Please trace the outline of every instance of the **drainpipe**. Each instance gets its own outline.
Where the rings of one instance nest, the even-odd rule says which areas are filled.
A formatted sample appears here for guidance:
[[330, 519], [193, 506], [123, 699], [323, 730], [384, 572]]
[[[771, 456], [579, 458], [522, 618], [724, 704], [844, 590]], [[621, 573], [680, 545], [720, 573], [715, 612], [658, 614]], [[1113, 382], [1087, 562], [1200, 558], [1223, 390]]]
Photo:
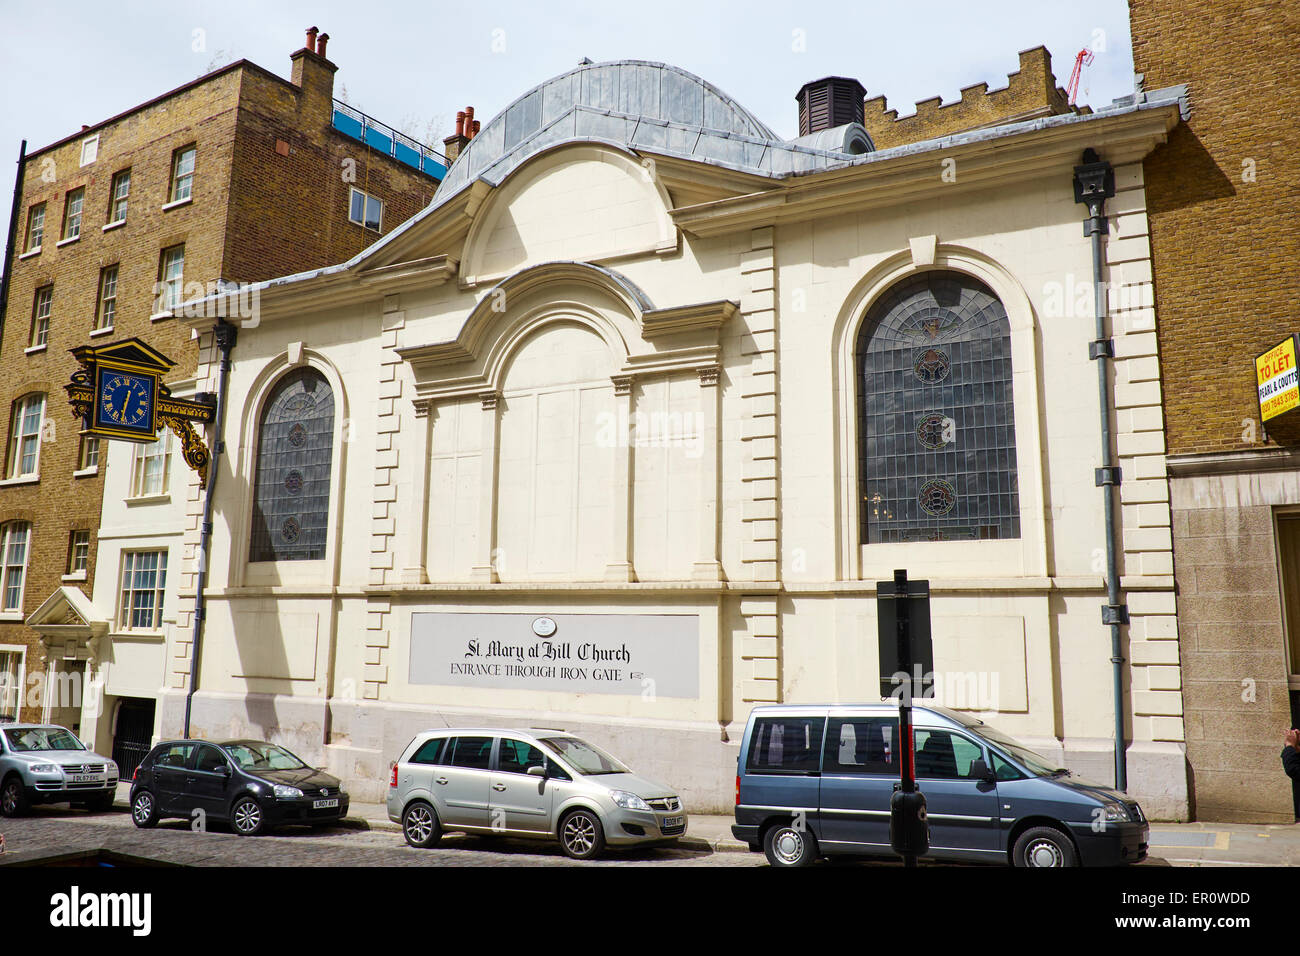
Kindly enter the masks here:
[[21, 141], [11, 210], [11, 214], [5, 249], [3, 273], [0, 277], [0, 335], [2, 335], [6, 312], [10, 280], [14, 259], [18, 222], [21, 210], [21, 201], [25, 170], [25, 154], [27, 142], [25, 139]]
[[229, 372], [231, 367], [230, 354], [236, 341], [237, 331], [234, 325], [219, 320], [214, 328], [214, 337], [220, 356], [212, 451], [208, 467], [208, 479], [205, 493], [200, 534], [190, 669], [189, 687], [186, 697], [183, 737], [189, 738], [193, 697], [197, 687], [200, 647], [206, 611], [205, 588], [209, 548], [213, 524], [212, 517], [214, 494], [221, 456], [224, 451], [224, 422], [226, 409]]
[[1122, 680], [1124, 659], [1121, 655], [1121, 628], [1129, 623], [1128, 607], [1121, 599], [1116, 546], [1117, 491], [1121, 480], [1121, 468], [1115, 463], [1110, 418], [1112, 404], [1111, 370], [1114, 357], [1114, 342], [1107, 334], [1107, 297], [1103, 279], [1103, 235], [1106, 231], [1105, 200], [1115, 194], [1114, 173], [1110, 163], [1100, 160], [1094, 149], [1089, 148], [1083, 152], [1082, 164], [1074, 168], [1073, 179], [1075, 202], [1087, 204], [1088, 215], [1083, 232], [1091, 239], [1095, 317], [1095, 340], [1089, 344], [1089, 359], [1097, 360], [1102, 454], [1102, 466], [1095, 471], [1095, 484], [1103, 489], [1107, 591], [1107, 604], [1102, 609], [1102, 623], [1110, 628], [1113, 679], [1115, 788], [1123, 792], [1127, 787]]

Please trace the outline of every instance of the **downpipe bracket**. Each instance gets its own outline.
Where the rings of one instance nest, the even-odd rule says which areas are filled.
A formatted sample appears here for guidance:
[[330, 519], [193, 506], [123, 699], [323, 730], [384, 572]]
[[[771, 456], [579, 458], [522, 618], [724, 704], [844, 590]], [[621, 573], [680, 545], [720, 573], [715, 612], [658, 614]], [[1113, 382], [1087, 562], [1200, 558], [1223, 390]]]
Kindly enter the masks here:
[[1095, 468], [1095, 484], [1097, 487], [1112, 486], [1120, 486], [1122, 479], [1122, 470], [1120, 466], [1107, 466]]
[[[1126, 603], [1117, 605], [1106, 605], [1101, 608], [1103, 625], [1117, 625], [1126, 626], [1130, 623], [1129, 612]], [[1112, 662], [1121, 662], [1123, 658], [1112, 658]]]

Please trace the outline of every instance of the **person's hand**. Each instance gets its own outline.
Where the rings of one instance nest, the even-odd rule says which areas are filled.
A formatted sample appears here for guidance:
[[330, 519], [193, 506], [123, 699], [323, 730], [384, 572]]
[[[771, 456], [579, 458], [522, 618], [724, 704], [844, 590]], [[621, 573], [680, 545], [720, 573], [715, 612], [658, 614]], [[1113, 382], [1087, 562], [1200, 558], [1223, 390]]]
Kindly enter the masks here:
[[1287, 731], [1285, 735], [1284, 742], [1285, 746], [1300, 750], [1300, 731], [1294, 728]]

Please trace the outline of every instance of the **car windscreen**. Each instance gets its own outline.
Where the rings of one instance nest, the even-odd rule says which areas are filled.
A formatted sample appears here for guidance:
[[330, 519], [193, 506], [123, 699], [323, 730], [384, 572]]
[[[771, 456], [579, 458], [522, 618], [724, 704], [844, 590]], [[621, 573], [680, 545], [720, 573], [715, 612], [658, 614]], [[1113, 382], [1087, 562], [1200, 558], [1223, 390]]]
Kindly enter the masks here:
[[1030, 749], [1013, 738], [986, 724], [982, 724], [969, 728], [974, 732], [1001, 749], [1024, 766], [1032, 773], [1038, 776], [1052, 776], [1062, 768], [1057, 767], [1047, 758]]
[[276, 745], [268, 743], [240, 742], [223, 745], [224, 749], [242, 769], [255, 771], [304, 769], [306, 765], [292, 753]]
[[17, 752], [77, 751], [85, 750], [79, 739], [63, 728], [51, 727], [44, 728], [6, 729], [5, 735], [11, 749]]
[[543, 743], [565, 759], [578, 772], [585, 775], [628, 773], [628, 769], [617, 760], [594, 746], [576, 737], [543, 738]]

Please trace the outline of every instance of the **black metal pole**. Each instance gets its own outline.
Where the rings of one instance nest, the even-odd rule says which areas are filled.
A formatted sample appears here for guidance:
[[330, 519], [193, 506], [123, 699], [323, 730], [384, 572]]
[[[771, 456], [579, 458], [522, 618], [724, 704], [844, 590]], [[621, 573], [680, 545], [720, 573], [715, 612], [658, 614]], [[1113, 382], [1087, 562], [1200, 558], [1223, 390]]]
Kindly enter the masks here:
[[[915, 688], [913, 680], [913, 666], [911, 650], [910, 605], [906, 570], [896, 570], [894, 576], [897, 611], [898, 658], [901, 670], [906, 674], [899, 706], [899, 726], [900, 786], [903, 793], [912, 794], [916, 788], [913, 761], [913, 740], [911, 710], [911, 698]], [[918, 864], [915, 852], [904, 852], [903, 857], [904, 867], [914, 867]]]
[[213, 497], [219, 469], [219, 459], [224, 450], [224, 423], [229, 373], [231, 365], [230, 355], [237, 337], [236, 326], [219, 320], [214, 328], [215, 342], [220, 353], [217, 397], [212, 444], [200, 531], [193, 632], [192, 638], [189, 686], [186, 697], [183, 736], [187, 739], [190, 735], [193, 696], [197, 688], [201, 641], [206, 613], [205, 591], [208, 555], [212, 529]]
[[1088, 215], [1084, 232], [1090, 237], [1093, 269], [1095, 337], [1089, 348], [1090, 359], [1097, 360], [1102, 463], [1095, 476], [1096, 484], [1103, 489], [1107, 601], [1102, 613], [1104, 625], [1110, 628], [1114, 716], [1114, 756], [1116, 789], [1123, 791], [1127, 787], [1123, 687], [1122, 626], [1128, 622], [1127, 606], [1122, 603], [1118, 566], [1116, 517], [1117, 490], [1121, 480], [1120, 468], [1115, 462], [1110, 417], [1113, 400], [1110, 375], [1114, 354], [1113, 340], [1107, 334], [1107, 300], [1103, 269], [1103, 235], [1106, 230], [1105, 199], [1114, 195], [1114, 173], [1110, 164], [1100, 160], [1095, 151], [1088, 149], [1083, 153], [1083, 164], [1074, 168], [1074, 186], [1076, 202], [1087, 203]]

